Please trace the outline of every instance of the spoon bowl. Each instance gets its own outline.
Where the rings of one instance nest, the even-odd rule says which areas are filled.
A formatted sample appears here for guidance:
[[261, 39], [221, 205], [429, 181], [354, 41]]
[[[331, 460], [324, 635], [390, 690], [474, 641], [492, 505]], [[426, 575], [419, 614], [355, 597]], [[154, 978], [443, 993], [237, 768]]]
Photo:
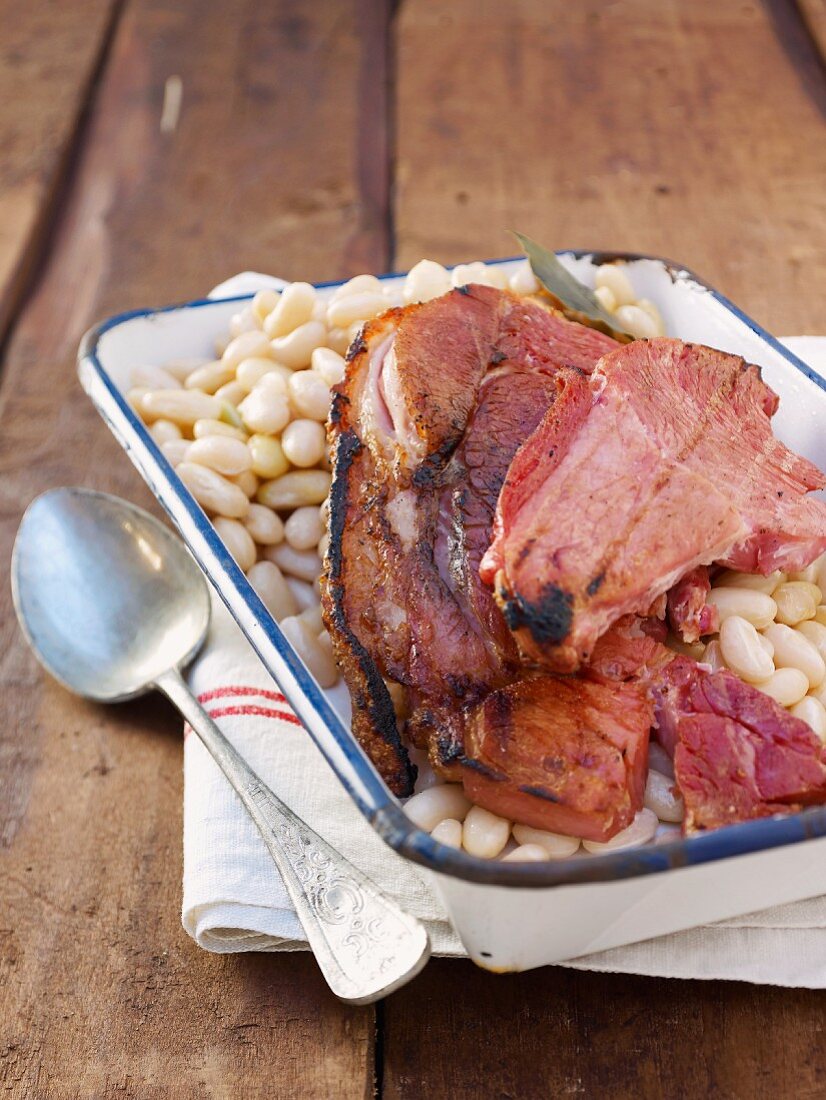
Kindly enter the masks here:
[[163, 672], [189, 663], [203, 644], [211, 618], [207, 583], [183, 544], [153, 516], [115, 497], [79, 488], [58, 488], [43, 494], [30, 505], [20, 525], [12, 561], [12, 589], [16, 612], [30, 644], [52, 676], [74, 692], [102, 702], [122, 701], [148, 691]]

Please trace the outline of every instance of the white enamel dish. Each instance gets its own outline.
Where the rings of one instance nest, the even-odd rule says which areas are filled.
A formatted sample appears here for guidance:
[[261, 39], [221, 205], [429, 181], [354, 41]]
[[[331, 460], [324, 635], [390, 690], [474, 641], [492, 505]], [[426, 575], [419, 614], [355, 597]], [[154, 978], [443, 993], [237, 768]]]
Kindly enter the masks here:
[[[249, 275], [243, 296], [212, 298], [171, 307], [125, 313], [97, 325], [84, 337], [78, 357], [81, 383], [109, 427], [181, 533], [195, 557], [362, 813], [388, 844], [431, 874], [467, 951], [478, 964], [494, 970], [523, 970], [826, 892], [826, 807], [816, 807], [798, 814], [755, 821], [684, 839], [668, 831], [643, 848], [545, 863], [504, 863], [478, 859], [437, 843], [408, 820], [350, 733], [348, 696], [342, 685], [324, 692], [302, 664], [197, 505], [125, 399], [132, 368], [185, 356], [212, 355], [216, 338], [225, 334], [231, 317], [261, 286], [283, 286], [282, 281]], [[774, 429], [792, 448], [826, 469], [826, 385], [811, 369], [720, 295], [688, 271], [660, 259], [622, 255], [638, 296], [652, 299], [660, 309], [669, 334], [736, 353], [762, 366], [766, 381], [782, 398]], [[595, 265], [617, 256], [567, 252], [559, 257], [582, 281], [592, 283]], [[329, 295], [338, 284], [329, 284], [319, 289]], [[506, 271], [520, 261], [500, 261]], [[402, 282], [403, 274], [385, 277]]]

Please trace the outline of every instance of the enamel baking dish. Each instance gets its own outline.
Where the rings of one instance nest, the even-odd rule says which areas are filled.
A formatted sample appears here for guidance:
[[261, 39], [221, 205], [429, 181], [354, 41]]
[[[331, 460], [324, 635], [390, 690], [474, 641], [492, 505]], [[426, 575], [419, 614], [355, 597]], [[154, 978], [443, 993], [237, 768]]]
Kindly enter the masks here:
[[[79, 374], [83, 388], [179, 530], [186, 543], [363, 815], [390, 846], [422, 867], [435, 884], [469, 954], [480, 965], [493, 970], [523, 970], [826, 892], [826, 807], [816, 807], [795, 815], [760, 820], [685, 839], [667, 828], [644, 848], [543, 863], [505, 863], [481, 860], [437, 843], [410, 823], [350, 733], [348, 696], [342, 684], [327, 692], [319, 688], [220, 541], [202, 510], [189, 494], [125, 399], [131, 369], [142, 363], [159, 364], [176, 357], [214, 354], [214, 340], [226, 332], [231, 317], [260, 286], [284, 286], [280, 281], [249, 276], [249, 294], [117, 315], [90, 330], [79, 352]], [[774, 424], [779, 437], [822, 468], [826, 467], [826, 383], [759, 326], [689, 271], [655, 258], [565, 252], [559, 258], [584, 282], [593, 284], [594, 264], [624, 258], [637, 294], [652, 299], [660, 308], [669, 334], [739, 354], [763, 367], [765, 380], [782, 398]], [[501, 261], [507, 271], [519, 261]], [[319, 288], [328, 295], [339, 284]]]

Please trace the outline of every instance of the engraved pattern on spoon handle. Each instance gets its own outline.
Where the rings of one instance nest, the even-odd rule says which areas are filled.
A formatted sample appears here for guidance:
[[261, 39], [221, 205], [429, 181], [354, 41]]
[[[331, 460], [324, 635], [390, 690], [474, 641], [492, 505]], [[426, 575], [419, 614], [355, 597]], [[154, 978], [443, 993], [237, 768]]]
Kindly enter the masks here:
[[325, 979], [339, 998], [355, 1003], [368, 1003], [405, 983], [423, 967], [429, 955], [428, 933], [417, 919], [405, 913], [371, 881], [289, 809], [250, 768], [198, 702], [177, 669], [160, 676], [155, 684], [178, 708], [218, 764], [253, 818], [280, 872]]

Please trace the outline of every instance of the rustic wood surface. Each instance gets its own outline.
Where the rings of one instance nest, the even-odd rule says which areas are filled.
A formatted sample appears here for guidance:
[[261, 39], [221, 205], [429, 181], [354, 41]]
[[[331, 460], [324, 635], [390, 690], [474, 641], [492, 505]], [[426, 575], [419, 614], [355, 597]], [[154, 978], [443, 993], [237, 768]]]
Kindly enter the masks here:
[[[515, 226], [550, 244], [653, 251], [688, 263], [777, 332], [826, 331], [826, 159], [822, 3], [625, 0], [618, 4], [476, 0], [324, 0], [313, 3], [194, 0], [0, 4], [0, 335], [11, 324], [0, 381], [0, 1083], [12, 1097], [546, 1097], [822, 1097], [822, 994], [721, 983], [670, 982], [549, 969], [497, 978], [462, 962], [435, 960], [415, 982], [373, 1010], [335, 1004], [307, 956], [213, 957], [199, 951], [180, 929], [181, 774], [179, 720], [157, 699], [106, 710], [73, 699], [42, 675], [15, 630], [6, 577], [19, 514], [34, 495], [52, 485], [76, 483], [116, 492], [151, 507], [148, 494], [78, 389], [72, 360], [80, 334], [93, 320], [117, 310], [194, 296], [236, 269], [253, 268], [313, 279], [404, 265], [425, 255], [452, 261], [512, 251], [505, 229]], [[170, 76], [183, 82], [180, 116], [159, 126]]]

